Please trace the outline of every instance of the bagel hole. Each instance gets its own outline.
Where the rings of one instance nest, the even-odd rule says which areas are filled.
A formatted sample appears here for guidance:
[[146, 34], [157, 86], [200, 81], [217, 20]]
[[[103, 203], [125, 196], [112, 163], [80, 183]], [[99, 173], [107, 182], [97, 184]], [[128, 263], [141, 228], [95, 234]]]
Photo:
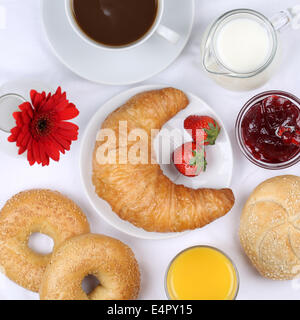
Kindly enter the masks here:
[[45, 255], [52, 253], [54, 245], [54, 242], [52, 238], [44, 234], [40, 233], [36, 232], [38, 233], [33, 233], [29, 238], [28, 243], [28, 247], [33, 251], [38, 254]]
[[82, 288], [84, 292], [88, 295], [92, 293], [97, 287], [101, 285], [100, 282], [96, 276], [92, 275], [89, 275], [85, 277], [82, 282]]

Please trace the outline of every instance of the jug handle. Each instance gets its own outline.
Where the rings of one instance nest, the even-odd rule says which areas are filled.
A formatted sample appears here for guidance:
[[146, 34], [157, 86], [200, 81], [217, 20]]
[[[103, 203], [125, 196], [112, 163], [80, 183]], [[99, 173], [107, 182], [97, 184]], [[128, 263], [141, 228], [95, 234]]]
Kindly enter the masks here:
[[270, 20], [277, 31], [281, 31], [285, 29], [285, 27], [290, 26], [291, 26], [292, 29], [296, 30], [300, 29], [300, 5], [296, 5], [295, 7], [289, 8], [278, 13], [273, 16]]

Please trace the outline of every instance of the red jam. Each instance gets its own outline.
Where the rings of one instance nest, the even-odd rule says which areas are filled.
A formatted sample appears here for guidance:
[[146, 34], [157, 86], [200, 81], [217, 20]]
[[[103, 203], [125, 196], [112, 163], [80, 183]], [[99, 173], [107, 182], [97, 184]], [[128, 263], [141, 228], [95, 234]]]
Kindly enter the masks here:
[[251, 107], [245, 115], [242, 124], [242, 134], [245, 145], [251, 153], [256, 159], [266, 163], [284, 163], [294, 158], [300, 151], [300, 109], [289, 99], [279, 96], [273, 95], [261, 100]]

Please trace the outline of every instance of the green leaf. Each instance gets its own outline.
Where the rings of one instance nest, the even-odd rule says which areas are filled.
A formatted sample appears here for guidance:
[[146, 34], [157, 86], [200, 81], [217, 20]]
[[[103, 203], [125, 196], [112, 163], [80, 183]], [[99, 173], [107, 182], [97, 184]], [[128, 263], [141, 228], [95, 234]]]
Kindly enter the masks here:
[[192, 166], [196, 166], [197, 168], [197, 169], [196, 173], [198, 174], [203, 171], [204, 172], [206, 171], [207, 163], [206, 159], [205, 158], [205, 149], [203, 148], [201, 148], [200, 152], [199, 150], [197, 151], [193, 150], [193, 154], [194, 156], [190, 161], [190, 165]]
[[218, 136], [220, 132], [220, 129], [215, 120], [214, 123], [208, 123], [209, 129], [204, 129], [205, 133], [206, 133], [207, 137], [205, 141], [206, 143], [207, 141], [210, 145], [214, 145]]

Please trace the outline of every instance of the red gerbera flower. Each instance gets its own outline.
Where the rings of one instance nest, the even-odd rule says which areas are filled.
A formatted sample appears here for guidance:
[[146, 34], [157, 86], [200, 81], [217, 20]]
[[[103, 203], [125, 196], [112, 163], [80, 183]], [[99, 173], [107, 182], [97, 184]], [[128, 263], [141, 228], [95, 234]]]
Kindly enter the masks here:
[[79, 112], [75, 105], [69, 102], [66, 98], [66, 92], [62, 93], [60, 86], [54, 95], [50, 93], [46, 96], [45, 92], [39, 93], [33, 89], [30, 93], [32, 104], [28, 101], [18, 106], [21, 111], [12, 113], [16, 121], [16, 126], [11, 130], [11, 134], [7, 141], [12, 142], [16, 142], [17, 147], [19, 147], [19, 155], [27, 151], [27, 158], [31, 166], [36, 163], [41, 164], [44, 166], [49, 165], [49, 158], [59, 162], [60, 156], [60, 152], [64, 154], [66, 150], [70, 150], [71, 142], [78, 139], [78, 126], [70, 122], [65, 121], [78, 117]]

